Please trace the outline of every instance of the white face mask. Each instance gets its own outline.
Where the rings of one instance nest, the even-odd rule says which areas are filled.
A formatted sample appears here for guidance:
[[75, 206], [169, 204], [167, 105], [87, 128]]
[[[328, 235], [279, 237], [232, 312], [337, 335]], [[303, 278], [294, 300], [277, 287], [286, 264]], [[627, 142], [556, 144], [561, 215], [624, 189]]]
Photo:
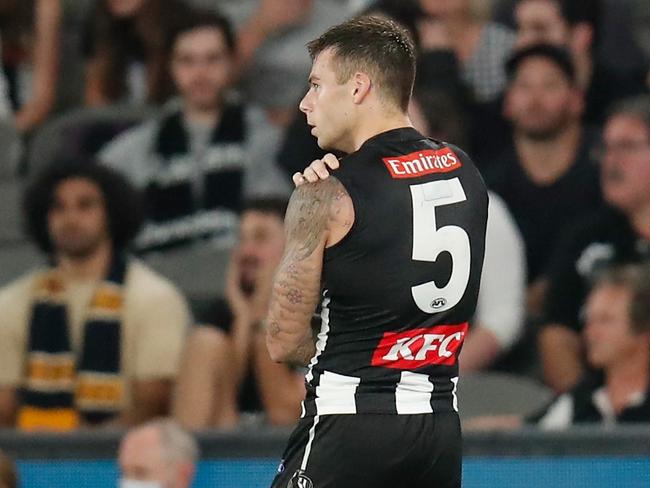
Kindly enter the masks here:
[[155, 481], [145, 481], [122, 478], [119, 485], [120, 488], [162, 488], [162, 483]]

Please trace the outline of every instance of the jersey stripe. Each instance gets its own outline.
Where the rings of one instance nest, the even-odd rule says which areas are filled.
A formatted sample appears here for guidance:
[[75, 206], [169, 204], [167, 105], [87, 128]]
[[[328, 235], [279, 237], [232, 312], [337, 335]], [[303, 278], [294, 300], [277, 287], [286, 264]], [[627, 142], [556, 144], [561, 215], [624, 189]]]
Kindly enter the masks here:
[[396, 410], [398, 414], [415, 414], [432, 413], [431, 399], [434, 386], [429, 379], [428, 375], [406, 371], [401, 373], [400, 381], [397, 385], [395, 393]]
[[453, 396], [452, 404], [454, 411], [458, 412], [458, 403], [457, 390], [457, 386], [459, 379], [458, 375], [457, 376], [450, 379], [453, 384], [452, 396]]
[[[329, 325], [329, 309], [328, 307], [331, 300], [325, 297], [322, 302], [321, 313], [321, 328], [317, 338], [316, 344], [315, 346], [316, 350], [314, 355], [310, 361], [306, 375], [307, 382], [311, 382], [313, 379], [313, 367], [318, 363], [318, 359], [325, 349], [327, 342], [330, 328]], [[325, 290], [322, 295], [325, 296], [328, 290]]]
[[324, 371], [320, 378], [319, 384], [316, 388], [316, 407], [319, 415], [336, 414], [353, 414], [357, 413], [355, 395], [361, 379], [357, 377], [342, 375], [328, 371]]
[[311, 452], [311, 448], [315, 437], [315, 430], [317, 425], [319, 421], [319, 417], [317, 414], [314, 418], [312, 426], [309, 431], [309, 436], [308, 440], [303, 457], [301, 465], [301, 470], [303, 471], [306, 469], [309, 458]]

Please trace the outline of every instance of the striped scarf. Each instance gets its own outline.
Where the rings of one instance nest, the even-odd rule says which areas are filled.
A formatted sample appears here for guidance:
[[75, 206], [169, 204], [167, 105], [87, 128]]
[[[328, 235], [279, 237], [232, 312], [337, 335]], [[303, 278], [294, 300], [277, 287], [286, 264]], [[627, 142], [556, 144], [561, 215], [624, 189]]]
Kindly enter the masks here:
[[16, 426], [25, 431], [44, 430], [62, 431], [74, 429], [84, 423], [97, 423], [111, 418], [123, 409], [125, 397], [125, 387], [121, 372], [121, 315], [123, 303], [123, 286], [126, 270], [126, 261], [118, 257], [113, 263], [106, 279], [97, 285], [87, 311], [80, 354], [76, 355], [72, 350], [66, 299], [66, 286], [60, 274], [54, 269], [46, 271], [35, 280], [34, 295], [24, 383], [21, 392], [21, 400]]

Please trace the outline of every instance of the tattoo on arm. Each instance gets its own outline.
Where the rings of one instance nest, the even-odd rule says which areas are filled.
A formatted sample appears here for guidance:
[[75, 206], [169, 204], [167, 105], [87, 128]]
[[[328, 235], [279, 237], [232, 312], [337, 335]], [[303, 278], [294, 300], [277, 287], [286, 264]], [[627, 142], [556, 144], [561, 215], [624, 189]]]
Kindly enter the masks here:
[[290, 201], [285, 220], [287, 242], [284, 255], [275, 277], [269, 313], [268, 341], [269, 347], [281, 352], [282, 361], [306, 364], [313, 355], [315, 350], [310, 321], [319, 299], [323, 255], [328, 235], [328, 229], [331, 222], [341, 220], [341, 200], [348, 194], [342, 184], [334, 176], [313, 184], [303, 185], [295, 190]]

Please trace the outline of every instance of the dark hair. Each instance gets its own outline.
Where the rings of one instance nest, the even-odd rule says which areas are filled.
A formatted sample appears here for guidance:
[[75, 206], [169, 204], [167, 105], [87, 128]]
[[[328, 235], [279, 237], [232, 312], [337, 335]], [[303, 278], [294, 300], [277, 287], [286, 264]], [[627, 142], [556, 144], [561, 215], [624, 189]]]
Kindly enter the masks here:
[[181, 18], [178, 23], [171, 31], [167, 41], [167, 52], [171, 53], [178, 38], [185, 34], [195, 30], [206, 28], [211, 28], [219, 31], [223, 34], [229, 53], [234, 54], [236, 47], [236, 42], [233, 27], [227, 17], [213, 10], [193, 9]]
[[96, 2], [88, 27], [88, 45], [85, 53], [89, 58], [100, 61], [97, 66], [100, 71], [100, 90], [107, 100], [115, 102], [124, 96], [127, 91], [127, 77], [128, 61], [136, 56], [147, 66], [147, 103], [162, 103], [174, 94], [174, 87], [168, 68], [168, 53], [166, 49], [166, 40], [170, 32], [179, 21], [186, 16], [190, 8], [181, 0], [145, 0], [141, 8], [130, 18], [116, 18], [110, 11], [105, 0]]
[[142, 195], [118, 172], [93, 161], [62, 160], [54, 162], [37, 175], [25, 191], [23, 206], [25, 217], [26, 232], [33, 239], [40, 249], [49, 254], [54, 250], [49, 234], [47, 218], [57, 188], [63, 181], [75, 178], [87, 179], [97, 185], [103, 195], [111, 240], [116, 251], [127, 247], [140, 229], [144, 218]]
[[405, 111], [408, 106], [415, 76], [415, 48], [413, 42], [406, 29], [392, 20], [370, 16], [361, 16], [332, 27], [318, 38], [308, 43], [308, 50], [313, 60], [323, 51], [332, 48], [337, 61], [337, 76], [339, 83], [345, 83], [357, 70], [366, 71], [378, 85], [379, 91]]
[[244, 203], [242, 213], [249, 211], [254, 211], [262, 213], [274, 215], [280, 218], [280, 220], [284, 220], [288, 204], [288, 199], [283, 196], [269, 196], [265, 197], [251, 198]]
[[555, 0], [559, 3], [562, 16], [572, 27], [579, 23], [587, 23], [593, 28], [595, 33], [597, 31], [601, 18], [601, 0]]
[[629, 312], [630, 326], [632, 331], [636, 334], [650, 333], [650, 264], [646, 263], [644, 264], [631, 264], [615, 266], [607, 269], [602, 272], [597, 277], [593, 288], [607, 285], [620, 286], [629, 289], [631, 293]]
[[575, 85], [576, 81], [575, 67], [569, 52], [564, 48], [549, 44], [536, 44], [519, 49], [510, 57], [506, 63], [506, 72], [507, 76], [510, 81], [515, 77], [520, 65], [529, 58], [538, 57], [544, 58], [554, 63], [562, 72], [571, 85]]
[[607, 119], [620, 115], [624, 115], [636, 118], [642, 121], [650, 134], [650, 95], [646, 94], [643, 94], [621, 100], [614, 103], [608, 111]]
[[417, 22], [422, 19], [425, 15], [421, 8], [418, 0], [375, 0], [363, 11], [363, 15], [370, 16], [382, 15], [390, 18], [405, 27], [408, 31], [416, 47], [420, 44], [419, 34], [417, 26]]

